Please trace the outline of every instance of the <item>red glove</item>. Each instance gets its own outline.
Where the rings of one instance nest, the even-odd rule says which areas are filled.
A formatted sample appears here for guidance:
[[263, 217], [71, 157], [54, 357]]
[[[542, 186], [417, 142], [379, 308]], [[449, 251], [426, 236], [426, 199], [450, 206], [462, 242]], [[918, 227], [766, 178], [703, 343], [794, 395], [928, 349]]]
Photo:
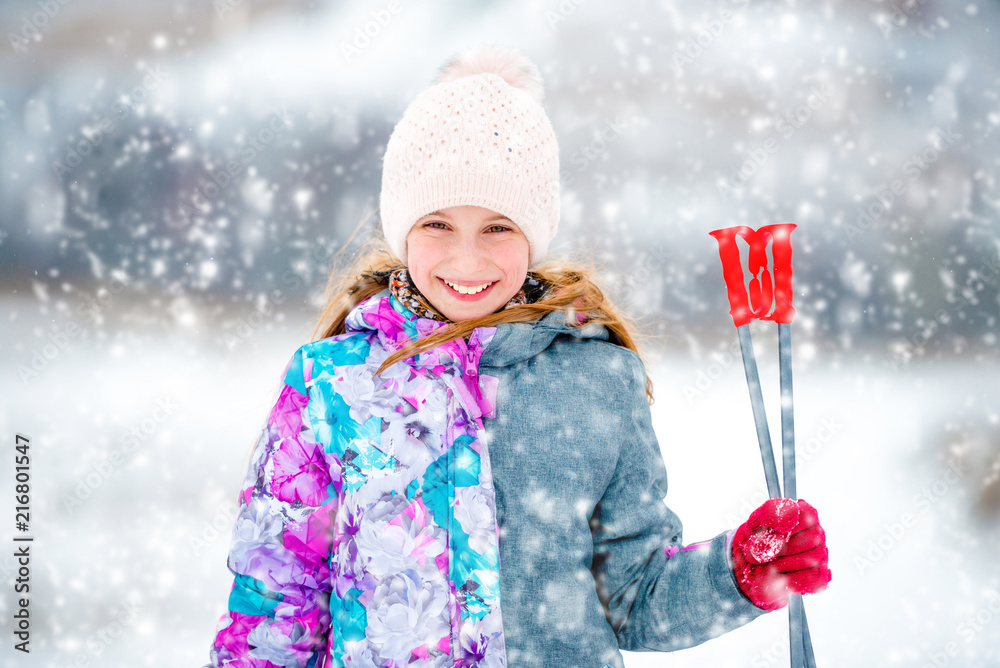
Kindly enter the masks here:
[[824, 590], [831, 578], [824, 532], [818, 521], [817, 510], [803, 500], [777, 498], [768, 500], [752, 513], [746, 522], [737, 529], [733, 537], [732, 554], [735, 575], [741, 590], [756, 606], [768, 610], [777, 610], [787, 605], [789, 593], [807, 594]]

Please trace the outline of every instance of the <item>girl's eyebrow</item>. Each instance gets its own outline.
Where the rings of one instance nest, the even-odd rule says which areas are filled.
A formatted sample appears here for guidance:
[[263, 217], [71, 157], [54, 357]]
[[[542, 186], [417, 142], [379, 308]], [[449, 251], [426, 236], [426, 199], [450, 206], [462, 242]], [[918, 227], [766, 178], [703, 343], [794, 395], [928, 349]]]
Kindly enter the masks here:
[[[442, 217], [446, 218], [451, 219], [451, 217], [439, 211], [435, 211], [421, 217], [421, 219], [434, 216]], [[507, 216], [500, 214], [489, 218], [483, 222], [490, 222], [498, 220], [507, 220], [513, 223]]]

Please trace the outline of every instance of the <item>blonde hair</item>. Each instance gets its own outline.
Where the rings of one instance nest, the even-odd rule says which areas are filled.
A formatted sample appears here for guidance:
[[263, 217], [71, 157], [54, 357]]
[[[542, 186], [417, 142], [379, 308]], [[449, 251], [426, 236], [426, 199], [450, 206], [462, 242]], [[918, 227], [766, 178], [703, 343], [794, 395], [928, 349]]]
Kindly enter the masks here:
[[[568, 324], [576, 328], [597, 323], [609, 328], [611, 342], [631, 350], [646, 362], [639, 340], [647, 338], [636, 323], [610, 301], [600, 286], [599, 270], [591, 256], [547, 260], [528, 272], [547, 286], [547, 294], [535, 303], [515, 305], [479, 318], [450, 323], [431, 334], [394, 351], [377, 370], [376, 374], [398, 361], [460, 337], [468, 337], [477, 327], [491, 327], [503, 323], [535, 321], [555, 310], [565, 311]], [[337, 264], [351, 240], [336, 254], [324, 293], [322, 311], [318, 318], [311, 340], [315, 341], [345, 333], [345, 318], [355, 307], [369, 297], [388, 287], [388, 274], [405, 266], [388, 246], [380, 230], [376, 229], [368, 241], [344, 270], [339, 270]], [[648, 405], [654, 404], [653, 385], [647, 371], [645, 389]], [[351, 235], [352, 240], [365, 221], [363, 220]], [[578, 313], [585, 317], [583, 323], [577, 320]]]

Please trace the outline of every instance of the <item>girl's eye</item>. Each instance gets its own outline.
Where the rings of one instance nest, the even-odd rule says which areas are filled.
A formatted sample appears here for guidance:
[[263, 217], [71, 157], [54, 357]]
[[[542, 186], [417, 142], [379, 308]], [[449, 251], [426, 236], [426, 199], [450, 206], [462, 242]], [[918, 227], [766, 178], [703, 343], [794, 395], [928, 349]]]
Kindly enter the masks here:
[[[447, 229], [447, 225], [440, 221], [429, 221], [423, 224], [426, 227], [431, 227], [434, 229]], [[495, 232], [501, 232], [510, 231], [510, 228], [501, 224], [489, 226], [488, 231]]]

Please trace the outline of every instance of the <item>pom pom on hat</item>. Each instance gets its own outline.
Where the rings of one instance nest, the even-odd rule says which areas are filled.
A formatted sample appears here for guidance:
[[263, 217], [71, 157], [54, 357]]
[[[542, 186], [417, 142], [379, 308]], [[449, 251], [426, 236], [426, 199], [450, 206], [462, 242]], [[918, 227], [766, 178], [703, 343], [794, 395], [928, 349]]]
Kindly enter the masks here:
[[544, 97], [544, 88], [539, 70], [535, 64], [517, 49], [500, 45], [465, 49], [442, 66], [434, 84], [456, 80], [462, 77], [480, 74], [496, 74], [503, 78], [510, 86], [524, 91], [540, 104]]
[[558, 228], [560, 183], [558, 145], [552, 126], [541, 104], [544, 90], [538, 67], [518, 49], [497, 44], [467, 48], [443, 63], [432, 84], [410, 103], [390, 136], [384, 155], [379, 209], [383, 231], [389, 247], [406, 264], [406, 238], [416, 221], [434, 211], [462, 205], [478, 206], [498, 212], [513, 221], [529, 241], [529, 269], [542, 260]]

